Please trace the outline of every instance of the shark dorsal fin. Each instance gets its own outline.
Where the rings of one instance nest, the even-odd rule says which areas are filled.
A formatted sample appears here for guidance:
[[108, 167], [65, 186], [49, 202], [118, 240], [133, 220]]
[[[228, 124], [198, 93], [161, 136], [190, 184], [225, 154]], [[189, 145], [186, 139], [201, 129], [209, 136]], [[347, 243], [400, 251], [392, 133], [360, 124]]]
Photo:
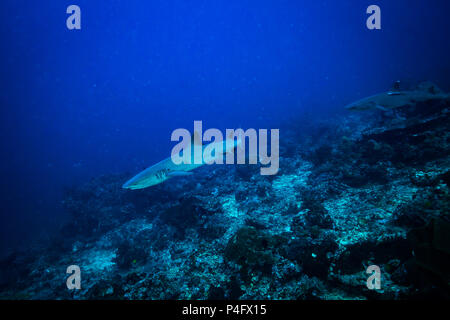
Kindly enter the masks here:
[[194, 133], [191, 137], [191, 145], [202, 145], [202, 138], [201, 134], [197, 131], [194, 131]]
[[399, 92], [400, 90], [400, 80], [396, 80], [392, 85], [391, 90], [390, 88], [390, 92]]

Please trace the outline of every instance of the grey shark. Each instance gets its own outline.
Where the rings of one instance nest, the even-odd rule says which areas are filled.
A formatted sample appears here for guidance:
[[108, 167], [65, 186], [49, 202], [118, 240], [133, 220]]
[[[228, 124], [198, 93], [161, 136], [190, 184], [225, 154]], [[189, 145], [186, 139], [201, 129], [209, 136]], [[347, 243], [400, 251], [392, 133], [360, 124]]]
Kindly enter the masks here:
[[223, 157], [224, 153], [231, 152], [241, 144], [241, 139], [220, 141], [211, 143], [202, 147], [202, 155], [205, 148], [217, 146], [219, 150], [224, 150], [223, 153], [219, 152], [211, 157], [206, 159], [202, 159], [201, 163], [195, 164], [191, 156], [191, 163], [187, 164], [186, 163], [176, 164], [173, 162], [172, 157], [170, 157], [161, 161], [139, 173], [128, 181], [121, 187], [132, 190], [145, 188], [159, 184], [171, 178], [175, 177], [191, 175], [193, 170], [208, 163], [212, 163], [216, 157]]
[[416, 89], [408, 91], [403, 91], [399, 89], [399, 84], [397, 81], [394, 86], [390, 91], [381, 93], [367, 97], [347, 105], [345, 108], [354, 111], [360, 111], [374, 109], [379, 109], [384, 111], [405, 106], [414, 106], [421, 102], [440, 100], [450, 101], [450, 95], [442, 91], [434, 84], [430, 82], [421, 82]]

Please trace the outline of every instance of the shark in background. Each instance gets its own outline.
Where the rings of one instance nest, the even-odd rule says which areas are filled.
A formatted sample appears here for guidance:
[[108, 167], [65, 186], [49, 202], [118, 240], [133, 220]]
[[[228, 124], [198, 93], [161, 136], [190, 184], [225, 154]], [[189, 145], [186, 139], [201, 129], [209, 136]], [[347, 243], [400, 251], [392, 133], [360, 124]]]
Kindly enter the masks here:
[[[227, 139], [226, 140], [215, 142], [202, 146], [202, 153], [207, 148], [214, 148], [217, 150], [222, 150], [224, 151], [202, 159], [201, 163], [194, 163], [193, 158], [193, 154], [191, 154], [191, 163], [189, 164], [184, 163], [176, 164], [173, 162], [172, 157], [167, 158], [144, 170], [126, 182], [122, 187], [126, 189], [136, 190], [145, 188], [159, 184], [171, 178], [191, 175], [193, 170], [206, 164], [212, 163], [219, 157], [223, 157], [223, 155], [229, 152], [233, 152], [237, 147], [241, 145], [241, 140]], [[192, 139], [191, 146], [194, 144]], [[193, 150], [194, 146], [190, 149]]]
[[345, 106], [346, 109], [354, 111], [361, 111], [374, 109], [378, 109], [384, 111], [388, 111], [397, 108], [407, 106], [415, 106], [420, 103], [430, 101], [442, 100], [450, 103], [450, 95], [444, 92], [433, 83], [428, 81], [420, 83], [414, 90], [407, 91], [405, 90], [400, 90], [400, 82], [396, 81], [390, 91], [377, 94], [362, 99]]

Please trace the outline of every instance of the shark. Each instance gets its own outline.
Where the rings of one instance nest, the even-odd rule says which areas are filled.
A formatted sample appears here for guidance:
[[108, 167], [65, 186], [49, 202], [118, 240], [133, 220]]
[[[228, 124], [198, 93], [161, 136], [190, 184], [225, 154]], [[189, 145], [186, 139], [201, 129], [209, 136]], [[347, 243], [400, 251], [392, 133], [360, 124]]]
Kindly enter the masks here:
[[346, 106], [346, 109], [354, 111], [361, 111], [375, 109], [379, 109], [383, 111], [386, 111], [405, 106], [414, 106], [422, 102], [442, 100], [449, 102], [450, 100], [450, 95], [444, 92], [433, 83], [428, 81], [420, 83], [414, 90], [400, 90], [400, 84], [398, 80], [389, 91], [373, 95], [354, 102]]
[[[122, 188], [133, 190], [146, 188], [152, 186], [157, 185], [171, 178], [187, 176], [194, 174], [191, 171], [206, 164], [212, 164], [220, 157], [227, 153], [232, 152], [239, 146], [241, 145], [241, 139], [228, 138], [222, 141], [216, 141], [206, 145], [202, 146], [202, 156], [204, 153], [205, 149], [223, 150], [203, 157], [199, 163], [195, 163], [193, 154], [191, 154], [191, 159], [190, 163], [186, 163], [174, 164], [171, 156], [147, 168], [133, 177], [123, 184]], [[191, 145], [194, 145], [194, 139], [192, 139]], [[190, 150], [194, 150], [193, 146]]]

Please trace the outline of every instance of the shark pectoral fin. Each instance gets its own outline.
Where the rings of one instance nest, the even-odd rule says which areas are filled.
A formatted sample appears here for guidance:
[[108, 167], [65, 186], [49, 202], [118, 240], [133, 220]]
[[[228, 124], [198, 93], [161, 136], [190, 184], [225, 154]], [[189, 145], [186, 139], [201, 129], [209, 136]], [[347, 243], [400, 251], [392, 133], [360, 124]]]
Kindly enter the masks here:
[[189, 176], [193, 174], [193, 172], [181, 171], [172, 171], [167, 174], [168, 177], [178, 177]]

